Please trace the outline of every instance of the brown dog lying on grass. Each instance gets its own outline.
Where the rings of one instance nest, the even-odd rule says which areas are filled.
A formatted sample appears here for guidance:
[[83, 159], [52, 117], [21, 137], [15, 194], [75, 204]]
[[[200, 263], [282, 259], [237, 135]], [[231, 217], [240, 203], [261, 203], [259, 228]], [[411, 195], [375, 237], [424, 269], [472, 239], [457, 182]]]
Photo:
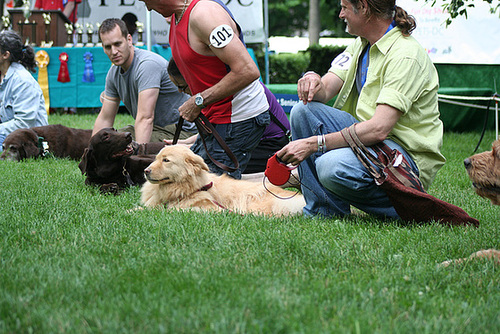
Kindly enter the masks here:
[[464, 160], [464, 164], [470, 179], [477, 194], [482, 197], [490, 199], [493, 205], [500, 205], [500, 140], [496, 140], [492, 145], [492, 150], [474, 155]]
[[305, 203], [303, 196], [294, 192], [279, 188], [270, 184], [266, 186], [269, 190], [265, 189], [262, 183], [239, 180], [234, 179], [226, 175], [217, 175], [209, 172], [209, 168], [201, 157], [195, 154], [188, 148], [182, 145], [164, 147], [158, 154], [154, 162], [144, 171], [147, 179], [141, 190], [141, 202], [146, 207], [162, 207], [180, 209], [193, 209], [199, 211], [218, 211], [227, 210], [242, 214], [249, 213], [281, 216], [301, 213]]
[[459, 264], [470, 261], [476, 259], [484, 259], [493, 260], [495, 264], [500, 264], [500, 251], [493, 249], [490, 249], [486, 250], [481, 250], [472, 254], [467, 258], [463, 258], [452, 260], [445, 261], [438, 265], [441, 267], [447, 267], [452, 264]]
[[70, 158], [76, 160], [80, 159], [85, 149], [88, 145], [92, 134], [92, 130], [70, 128], [62, 125], [57, 124], [30, 128], [17, 129], [8, 135], [5, 139], [3, 145], [3, 151], [0, 157], [1, 160], [5, 160], [18, 161], [30, 158], [36, 158], [51, 155], [58, 158]]
[[144, 169], [154, 161], [156, 155], [165, 144], [159, 142], [143, 144], [138, 144], [133, 142], [131, 133], [127, 132], [119, 132], [112, 128], [103, 128], [91, 137], [88, 147], [84, 151], [79, 167], [81, 171], [86, 177], [85, 183], [88, 185], [94, 185], [99, 186], [101, 192], [117, 194], [126, 187], [137, 185], [141, 185], [146, 181], [144, 175]]

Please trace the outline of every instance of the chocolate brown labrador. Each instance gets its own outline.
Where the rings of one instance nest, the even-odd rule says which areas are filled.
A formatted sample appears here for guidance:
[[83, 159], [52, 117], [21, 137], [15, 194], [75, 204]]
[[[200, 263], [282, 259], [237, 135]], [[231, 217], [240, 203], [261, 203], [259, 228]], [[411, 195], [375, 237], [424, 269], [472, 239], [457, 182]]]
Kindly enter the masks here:
[[156, 155], [166, 144], [158, 142], [143, 144], [138, 144], [132, 141], [132, 135], [128, 132], [118, 132], [112, 128], [104, 128], [91, 137], [89, 145], [84, 151], [79, 167], [81, 171], [86, 177], [85, 184], [99, 186], [102, 193], [110, 193], [117, 194], [126, 187], [138, 185], [142, 185], [145, 181], [144, 170], [148, 165], [154, 161]]
[[88, 146], [92, 134], [92, 130], [71, 128], [58, 124], [29, 128], [17, 129], [8, 135], [5, 139], [3, 145], [3, 151], [0, 157], [1, 160], [6, 160], [19, 161], [24, 159], [44, 157], [50, 155], [60, 158], [70, 158], [76, 160], [81, 159], [83, 152]]

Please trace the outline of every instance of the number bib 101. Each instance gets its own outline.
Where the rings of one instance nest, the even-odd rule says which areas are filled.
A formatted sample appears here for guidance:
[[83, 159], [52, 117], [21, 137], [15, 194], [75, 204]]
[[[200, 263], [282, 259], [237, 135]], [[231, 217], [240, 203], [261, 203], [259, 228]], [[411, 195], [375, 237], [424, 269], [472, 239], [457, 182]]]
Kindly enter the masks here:
[[233, 39], [234, 35], [233, 29], [228, 25], [224, 24], [217, 27], [211, 32], [210, 37], [211, 44], [210, 45], [216, 48], [222, 48], [229, 44], [229, 42]]

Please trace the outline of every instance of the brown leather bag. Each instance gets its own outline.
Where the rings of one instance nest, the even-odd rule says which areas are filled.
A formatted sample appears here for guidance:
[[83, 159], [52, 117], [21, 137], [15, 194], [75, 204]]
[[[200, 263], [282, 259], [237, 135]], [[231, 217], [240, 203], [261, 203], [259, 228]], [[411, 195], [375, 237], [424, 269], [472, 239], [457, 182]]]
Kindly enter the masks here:
[[428, 222], [434, 221], [448, 225], [471, 225], [478, 227], [480, 222], [476, 219], [471, 217], [462, 209], [452, 204], [448, 203], [428, 194], [424, 189], [418, 177], [413, 171], [401, 152], [392, 149], [383, 142], [370, 147], [377, 153], [376, 157], [371, 154], [361, 142], [355, 133], [355, 124], [342, 130], [341, 133], [346, 141], [360, 161], [374, 178], [376, 184], [385, 191], [396, 211], [403, 221]]

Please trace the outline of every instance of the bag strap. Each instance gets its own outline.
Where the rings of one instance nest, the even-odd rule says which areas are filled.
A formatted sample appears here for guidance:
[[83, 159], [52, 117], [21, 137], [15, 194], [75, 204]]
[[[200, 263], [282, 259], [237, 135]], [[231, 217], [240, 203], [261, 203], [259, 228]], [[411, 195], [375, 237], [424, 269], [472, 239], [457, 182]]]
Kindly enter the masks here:
[[376, 180], [380, 180], [385, 178], [385, 175], [380, 173], [373, 167], [372, 163], [377, 166], [382, 172], [386, 166], [373, 156], [361, 142], [357, 136], [355, 132], [355, 123], [353, 125], [347, 128], [342, 129], [341, 132], [342, 135], [354, 153], [363, 165]]
[[[390, 159], [396, 159], [395, 157], [402, 154], [401, 152], [392, 149], [384, 143], [379, 143], [373, 146], [373, 148], [379, 155], [383, 155], [388, 162], [387, 167], [398, 180], [402, 184], [407, 187], [413, 188], [423, 192], [425, 192], [424, 188], [419, 178], [403, 157], [401, 159], [400, 163], [401, 167], [405, 169], [406, 173], [412, 177], [410, 178], [404, 176], [393, 163], [395, 162]], [[397, 151], [397, 154], [393, 152]]]
[[[231, 150], [216, 130], [203, 113], [200, 113], [198, 117], [194, 121], [197, 128], [200, 136], [202, 140], [206, 153], [212, 162], [216, 165], [223, 170], [228, 172], [232, 172], [236, 171], [239, 167], [239, 161]], [[218, 161], [211, 156], [207, 148], [204, 135], [212, 134], [231, 160], [236, 167], [230, 167]], [[177, 125], [172, 144], [174, 145], [177, 144], [180, 134], [184, 120], [182, 117], [180, 117]]]
[[[407, 187], [413, 188], [423, 192], [425, 191], [418, 177], [411, 168], [411, 167], [404, 163], [406, 172], [412, 176], [413, 182], [409, 179], [403, 176], [399, 170], [392, 165], [393, 161], [391, 160], [394, 155], [393, 150], [383, 142], [376, 144], [370, 147], [377, 153], [378, 158], [374, 157], [361, 142], [355, 131], [355, 123], [353, 125], [342, 130], [341, 133], [355, 154], [365, 167], [376, 180], [378, 182], [383, 182], [386, 177], [384, 169], [388, 168], [401, 184]], [[372, 162], [376, 166], [382, 171], [382, 174], [375, 170], [373, 167], [368, 161]], [[386, 162], [386, 164], [379, 159], [383, 156]]]
[[287, 136], [290, 141], [291, 139], [291, 131], [285, 127], [281, 121], [270, 111], [269, 110], [270, 117], [273, 122], [280, 127], [285, 134]]

